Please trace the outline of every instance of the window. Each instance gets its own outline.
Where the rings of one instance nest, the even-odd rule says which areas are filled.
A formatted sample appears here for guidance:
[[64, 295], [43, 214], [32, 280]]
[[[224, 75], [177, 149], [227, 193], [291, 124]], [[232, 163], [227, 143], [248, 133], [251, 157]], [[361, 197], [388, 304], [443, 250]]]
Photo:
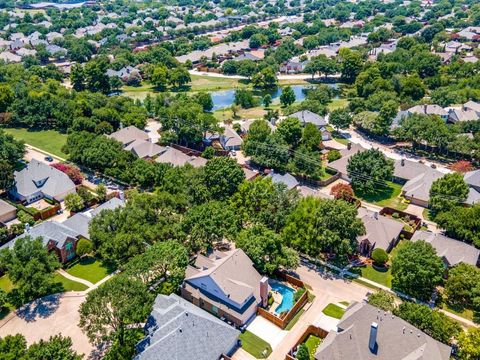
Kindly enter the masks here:
[[218, 308], [216, 306], [212, 305], [212, 312], [216, 314], [218, 314]]

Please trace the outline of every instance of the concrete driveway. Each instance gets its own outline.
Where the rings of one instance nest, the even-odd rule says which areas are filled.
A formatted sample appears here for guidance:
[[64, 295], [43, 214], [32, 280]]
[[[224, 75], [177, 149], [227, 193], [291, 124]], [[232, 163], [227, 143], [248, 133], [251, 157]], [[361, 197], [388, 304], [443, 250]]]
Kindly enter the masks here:
[[89, 342], [87, 337], [78, 326], [79, 318], [80, 320], [79, 307], [86, 297], [85, 293], [79, 293], [72, 292], [65, 294], [51, 295], [33, 302], [19, 309], [15, 312], [10, 314], [0, 322], [0, 337], [19, 333], [24, 335], [29, 345], [42, 339], [46, 340], [51, 336], [59, 334], [66, 336], [71, 337], [74, 349], [79, 353], [82, 353], [88, 356], [92, 352], [93, 347]]

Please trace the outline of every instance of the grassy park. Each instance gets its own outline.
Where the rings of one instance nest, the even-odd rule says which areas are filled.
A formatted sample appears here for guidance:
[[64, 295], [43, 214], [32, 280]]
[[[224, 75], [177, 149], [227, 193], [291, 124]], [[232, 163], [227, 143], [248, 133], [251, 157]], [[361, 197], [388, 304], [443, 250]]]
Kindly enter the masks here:
[[62, 158], [66, 158], [68, 156], [62, 151], [62, 147], [66, 144], [67, 135], [54, 130], [47, 130], [37, 131], [21, 128], [4, 128], [5, 132], [14, 136], [17, 140], [21, 140], [30, 145], [57, 156]]

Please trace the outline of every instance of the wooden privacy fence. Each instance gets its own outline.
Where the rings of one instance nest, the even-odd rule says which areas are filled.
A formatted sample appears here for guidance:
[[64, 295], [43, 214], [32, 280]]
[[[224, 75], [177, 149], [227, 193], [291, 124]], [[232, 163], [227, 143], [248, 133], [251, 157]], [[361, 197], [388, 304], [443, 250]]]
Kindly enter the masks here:
[[322, 339], [323, 339], [328, 335], [327, 331], [321, 328], [317, 327], [313, 325], [309, 325], [305, 332], [302, 335], [296, 343], [294, 347], [290, 350], [288, 354], [286, 355], [285, 360], [294, 360], [296, 359], [293, 355], [294, 352], [300, 344], [304, 343], [310, 335], [314, 335]]

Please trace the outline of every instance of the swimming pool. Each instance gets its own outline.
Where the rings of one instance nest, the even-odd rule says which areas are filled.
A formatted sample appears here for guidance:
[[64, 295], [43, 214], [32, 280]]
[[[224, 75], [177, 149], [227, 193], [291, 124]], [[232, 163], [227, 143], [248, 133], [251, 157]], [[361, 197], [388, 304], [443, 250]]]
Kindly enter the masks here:
[[293, 307], [294, 303], [294, 296], [295, 290], [291, 288], [280, 283], [274, 283], [270, 284], [272, 291], [276, 291], [280, 293], [282, 296], [282, 301], [280, 305], [275, 309], [275, 313], [280, 314], [285, 311], [288, 311]]

